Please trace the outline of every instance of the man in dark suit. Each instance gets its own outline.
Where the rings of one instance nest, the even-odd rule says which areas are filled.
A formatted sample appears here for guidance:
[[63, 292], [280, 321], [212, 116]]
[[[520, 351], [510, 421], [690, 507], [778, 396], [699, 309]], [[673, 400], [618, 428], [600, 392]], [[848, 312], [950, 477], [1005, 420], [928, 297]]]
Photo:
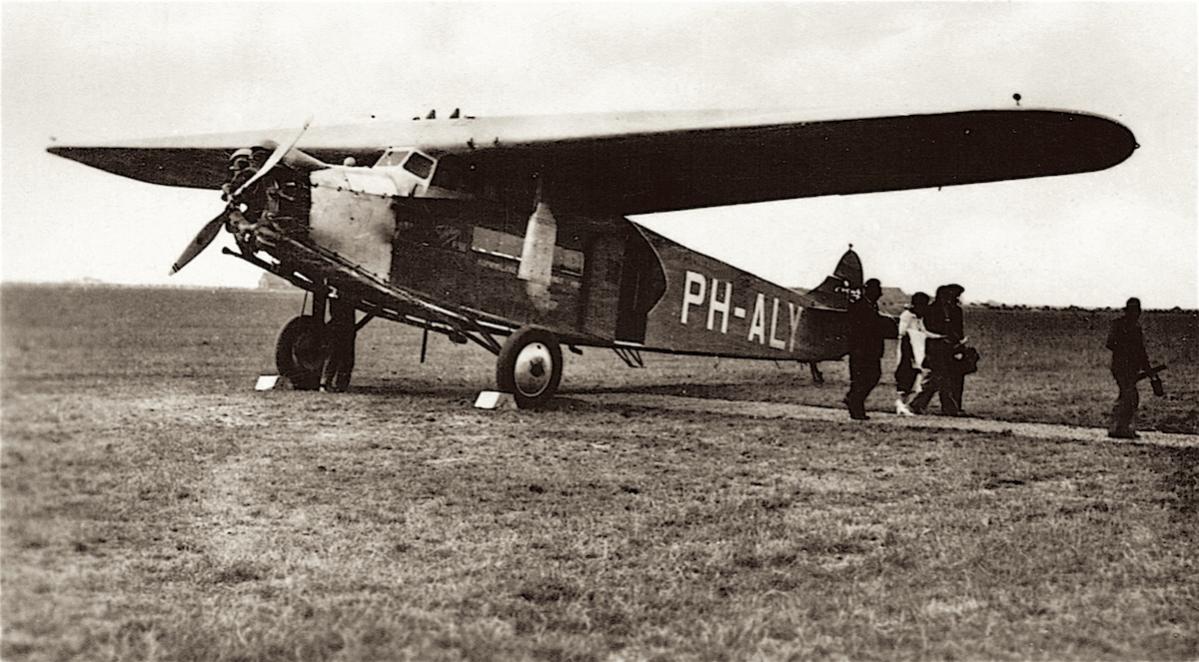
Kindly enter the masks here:
[[881, 282], [876, 279], [870, 279], [865, 282], [861, 297], [848, 303], [848, 323], [850, 387], [845, 399], [852, 420], [867, 420], [865, 400], [881, 378], [881, 360], [884, 350], [884, 338], [889, 335], [879, 315], [877, 302], [881, 296]]
[[965, 378], [956, 372], [954, 362], [954, 350], [963, 339], [963, 324], [961, 310], [957, 303], [957, 298], [963, 290], [959, 285], [942, 285], [937, 288], [934, 300], [930, 306], [925, 319], [926, 329], [939, 337], [929, 339], [926, 349], [926, 366], [929, 371], [921, 392], [909, 403], [912, 413], [923, 414], [934, 395], [939, 394], [942, 415], [960, 416], [960, 391]]
[[1150, 370], [1150, 364], [1145, 347], [1142, 328], [1140, 324], [1141, 304], [1138, 298], [1131, 298], [1127, 300], [1124, 315], [1112, 321], [1105, 346], [1112, 352], [1111, 371], [1118, 387], [1118, 396], [1113, 409], [1109, 437], [1131, 439], [1139, 437], [1135, 431], [1135, 420], [1139, 404], [1139, 395], [1137, 384], [1140, 378]]
[[[963, 286], [956, 284], [945, 285], [946, 293], [946, 318], [948, 335], [953, 341], [954, 351], [958, 350], [966, 338], [964, 331], [964, 317], [960, 302], [960, 297], [964, 290]], [[947, 385], [958, 416], [966, 416], [963, 397], [964, 389], [965, 373], [954, 366], [947, 376]]]
[[330, 314], [331, 318], [326, 327], [328, 346], [328, 353], [322, 370], [320, 391], [343, 392], [348, 389], [355, 363], [356, 325], [356, 308], [352, 302], [344, 302], [339, 298], [334, 298], [329, 301]]

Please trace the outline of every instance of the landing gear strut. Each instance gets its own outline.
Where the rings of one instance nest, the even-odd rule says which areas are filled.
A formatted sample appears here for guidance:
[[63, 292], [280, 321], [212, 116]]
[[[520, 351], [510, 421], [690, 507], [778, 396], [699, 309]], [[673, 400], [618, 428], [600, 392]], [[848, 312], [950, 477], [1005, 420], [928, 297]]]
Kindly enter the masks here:
[[497, 386], [500, 391], [511, 393], [520, 409], [543, 407], [555, 394], [561, 380], [563, 365], [562, 351], [557, 337], [548, 330], [534, 327], [522, 327], [505, 341], [498, 356], [496, 370]]
[[[276, 367], [279, 374], [289, 380], [295, 390], [314, 390], [322, 386], [334, 391], [344, 391], [348, 388], [354, 365], [354, 344], [357, 330], [374, 316], [369, 315], [357, 323], [354, 302], [340, 298], [330, 298], [326, 288], [314, 289], [311, 313], [294, 318], [285, 325], [278, 338], [276, 346]], [[326, 312], [330, 314], [331, 320], [325, 322]]]
[[808, 363], [812, 381], [815, 385], [819, 386], [824, 384], [824, 377], [819, 367], [818, 363], [813, 361]]

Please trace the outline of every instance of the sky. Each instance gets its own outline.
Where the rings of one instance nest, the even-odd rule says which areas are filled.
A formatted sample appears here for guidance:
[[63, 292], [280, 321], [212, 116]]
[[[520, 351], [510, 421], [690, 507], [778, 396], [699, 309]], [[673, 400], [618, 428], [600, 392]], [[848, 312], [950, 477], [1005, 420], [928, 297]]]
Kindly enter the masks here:
[[917, 112], [1014, 107], [1017, 91], [1024, 106], [1084, 111], [1113, 118], [1133, 130], [1141, 147], [1126, 162], [1099, 173], [923, 190], [814, 198], [639, 216], [632, 219], [697, 250], [787, 286], [816, 286], [852, 243], [869, 275], [910, 292], [961, 282], [965, 301], [1041, 305], [1117, 306], [1137, 295], [1147, 308], [1199, 307], [1199, 226], [1196, 203], [1197, 173], [1196, 7], [1191, 3], [712, 3], [626, 4], [249, 3], [79, 4], [2, 2], [0, 6], [0, 278], [4, 281], [70, 281], [88, 278], [130, 284], [254, 286], [260, 272], [212, 247], [179, 274], [168, 278], [169, 265], [203, 224], [223, 209], [217, 192], [163, 187], [125, 179], [47, 154], [47, 145], [295, 126], [311, 115], [317, 125], [406, 119], [434, 108], [488, 116], [647, 110], [820, 110], [833, 119], [901, 109]]

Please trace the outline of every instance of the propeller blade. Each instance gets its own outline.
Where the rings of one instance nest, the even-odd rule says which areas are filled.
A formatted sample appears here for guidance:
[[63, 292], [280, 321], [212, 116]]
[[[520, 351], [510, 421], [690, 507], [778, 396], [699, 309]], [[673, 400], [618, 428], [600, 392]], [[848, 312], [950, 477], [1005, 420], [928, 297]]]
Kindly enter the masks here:
[[[209, 246], [219, 233], [222, 226], [226, 220], [230, 207], [207, 223], [186, 248], [173, 265], [169, 274], [173, 275], [179, 271]], [[230, 196], [230, 200], [234, 201], [249, 187], [277, 165], [284, 157], [298, 142], [313, 120], [310, 116], [303, 124], [302, 128], [288, 144], [277, 146], [271, 155], [259, 170]]]
[[215, 239], [226, 219], [227, 210], [208, 222], [200, 231], [175, 262], [172, 267], [170, 274], [174, 275], [199, 254]]
[[237, 199], [240, 195], [279, 163], [283, 158], [297, 143], [307, 129], [312, 120], [310, 116], [304, 123], [301, 129], [293, 139], [285, 146], [277, 146], [275, 150], [259, 170], [247, 181], [232, 194], [231, 199]]

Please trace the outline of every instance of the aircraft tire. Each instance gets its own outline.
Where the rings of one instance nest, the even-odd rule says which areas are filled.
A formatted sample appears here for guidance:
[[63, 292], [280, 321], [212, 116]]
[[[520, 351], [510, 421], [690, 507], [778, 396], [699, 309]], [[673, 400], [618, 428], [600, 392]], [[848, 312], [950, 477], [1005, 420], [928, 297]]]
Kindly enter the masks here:
[[553, 333], [545, 329], [534, 327], [522, 327], [505, 341], [498, 356], [496, 370], [496, 380], [498, 390], [512, 394], [518, 407], [524, 409], [533, 409], [542, 407], [552, 399], [560, 383], [563, 369], [563, 358], [559, 341]]
[[289, 380], [295, 390], [314, 390], [319, 387], [322, 369], [327, 353], [324, 324], [311, 315], [304, 315], [292, 319], [281, 330], [276, 345], [276, 367], [280, 375]]

